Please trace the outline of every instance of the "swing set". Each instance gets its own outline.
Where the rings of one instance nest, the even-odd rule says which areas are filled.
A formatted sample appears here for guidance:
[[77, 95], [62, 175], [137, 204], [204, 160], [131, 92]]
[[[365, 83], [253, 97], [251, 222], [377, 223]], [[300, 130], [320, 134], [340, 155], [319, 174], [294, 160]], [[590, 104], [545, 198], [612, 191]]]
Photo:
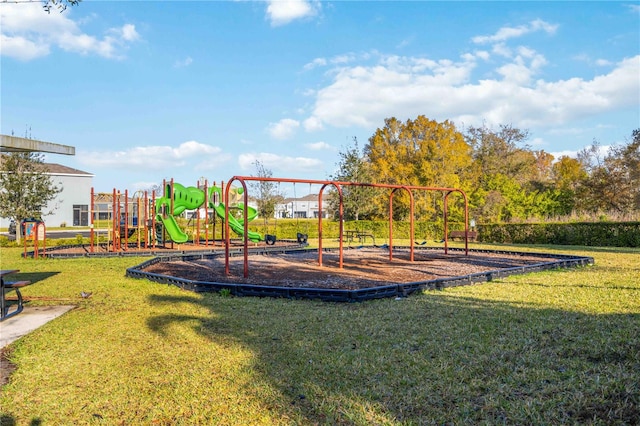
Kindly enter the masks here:
[[[332, 186], [337, 190], [339, 201], [339, 269], [343, 269], [343, 239], [344, 230], [343, 193], [342, 188], [348, 186], [355, 186], [386, 189], [390, 190], [389, 195], [389, 240], [388, 244], [389, 256], [389, 261], [393, 261], [393, 202], [394, 194], [399, 191], [405, 191], [409, 194], [410, 204], [410, 261], [414, 262], [414, 224], [415, 220], [414, 203], [414, 191], [435, 191], [444, 193], [443, 217], [444, 221], [444, 252], [448, 255], [448, 204], [449, 196], [453, 193], [459, 193], [464, 199], [465, 255], [468, 255], [469, 226], [468, 203], [467, 195], [463, 190], [456, 188], [431, 187], [369, 183], [317, 180], [244, 176], [235, 176], [230, 179], [224, 192], [225, 216], [229, 214], [229, 208], [230, 184], [237, 181], [243, 189], [244, 202], [247, 206], [248, 200], [247, 182], [264, 182], [293, 183], [295, 192], [295, 184], [304, 183], [321, 185], [318, 197], [318, 265], [322, 267], [323, 241], [323, 232], [322, 227], [323, 223], [322, 204], [323, 192], [327, 187]], [[244, 277], [248, 278], [249, 274], [247, 226], [248, 222], [247, 211], [244, 210], [244, 235], [243, 239], [244, 247], [243, 253], [244, 257]], [[225, 224], [225, 275], [230, 275], [230, 250], [229, 225], [227, 220]]]
[[[296, 219], [296, 239], [299, 244], [307, 244], [308, 238], [308, 226], [309, 222], [306, 220], [306, 232], [301, 234], [299, 222], [300, 218], [300, 214], [296, 214], [295, 208], [293, 212], [292, 210], [292, 214]], [[294, 203], [297, 203], [298, 200], [296, 192], [296, 182], [293, 182], [293, 191]], [[312, 183], [309, 183], [309, 194], [311, 194]]]

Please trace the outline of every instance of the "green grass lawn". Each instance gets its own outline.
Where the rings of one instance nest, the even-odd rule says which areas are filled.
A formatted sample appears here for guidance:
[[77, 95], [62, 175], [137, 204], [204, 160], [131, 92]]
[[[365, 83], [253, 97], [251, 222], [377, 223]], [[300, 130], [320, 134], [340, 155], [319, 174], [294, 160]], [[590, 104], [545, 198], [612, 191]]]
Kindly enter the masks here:
[[[1, 248], [2, 269], [17, 268], [24, 272], [17, 277], [36, 282], [22, 291], [30, 304], [77, 304], [77, 308], [12, 344], [7, 355], [17, 367], [9, 383], [0, 389], [0, 424], [121, 424], [286, 425], [331, 424], [377, 425], [470, 424], [637, 424], [640, 417], [640, 250], [563, 247], [527, 247], [528, 250], [593, 255], [596, 266], [523, 275], [477, 285], [416, 294], [401, 300], [388, 299], [352, 304], [274, 299], [224, 297], [217, 294], [194, 294], [178, 288], [124, 277], [125, 269], [143, 260], [139, 258], [21, 260], [21, 248]], [[81, 291], [94, 292], [89, 299], [80, 298]]]

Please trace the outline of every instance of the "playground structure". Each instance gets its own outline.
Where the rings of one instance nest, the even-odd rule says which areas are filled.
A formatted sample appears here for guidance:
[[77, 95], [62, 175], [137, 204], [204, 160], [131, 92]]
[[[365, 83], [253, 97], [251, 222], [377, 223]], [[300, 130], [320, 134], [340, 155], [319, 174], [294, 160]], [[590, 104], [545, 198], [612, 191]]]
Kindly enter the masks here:
[[33, 249], [33, 258], [46, 257], [46, 227], [44, 221], [33, 219], [26, 219], [21, 221], [19, 225], [24, 245], [24, 252], [23, 256], [27, 257], [28, 243], [31, 242]]
[[[186, 210], [194, 210], [198, 212], [196, 220], [200, 218], [199, 210], [204, 206], [212, 209], [219, 218], [226, 222], [231, 230], [240, 236], [246, 235], [248, 240], [256, 243], [264, 240], [263, 236], [256, 232], [248, 230], [244, 225], [244, 221], [248, 222], [254, 220], [258, 214], [257, 210], [246, 203], [234, 203], [231, 207], [228, 200], [226, 205], [220, 203], [222, 188], [214, 185], [208, 188], [206, 180], [203, 189], [196, 187], [186, 187], [173, 181], [164, 184], [164, 196], [155, 199], [155, 212], [156, 220], [162, 223], [171, 240], [177, 243], [186, 243], [189, 239], [188, 233], [183, 232], [174, 218]], [[245, 213], [244, 218], [238, 219], [229, 213], [229, 209], [237, 209]], [[241, 194], [242, 189], [235, 189], [235, 193]]]
[[[435, 289], [482, 282], [519, 273], [592, 264], [593, 258], [568, 255], [534, 254], [537, 259], [523, 260], [531, 253], [523, 253], [485, 250], [469, 250], [470, 234], [467, 196], [461, 189], [371, 183], [235, 176], [225, 184], [209, 188], [206, 181], [194, 187], [186, 187], [172, 181], [163, 183], [161, 196], [138, 191], [132, 198], [113, 189], [106, 246], [118, 255], [143, 253], [157, 256], [127, 270], [127, 276], [171, 284], [196, 292], [226, 290], [237, 296], [312, 298], [334, 301], [360, 301], [384, 297], [404, 297], [420, 289]], [[249, 198], [247, 183], [259, 181], [294, 184], [300, 183], [320, 186], [318, 197], [317, 248], [309, 248], [298, 239], [298, 246], [284, 244], [274, 247], [267, 247], [270, 238], [248, 229], [249, 222], [257, 217], [257, 210], [248, 206]], [[367, 247], [348, 247], [347, 268], [344, 267], [345, 233], [343, 188], [350, 186], [368, 187], [388, 191], [388, 230], [387, 245]], [[414, 194], [421, 191], [441, 193], [443, 197], [442, 211], [443, 219], [444, 247], [427, 247], [415, 242], [415, 217]], [[323, 223], [325, 217], [322, 206], [324, 189], [334, 187], [337, 198], [338, 248], [324, 248]], [[394, 196], [400, 192], [407, 193], [409, 204], [409, 245], [394, 247]], [[464, 248], [448, 248], [450, 194], [457, 194], [464, 204], [464, 231], [457, 231], [464, 239]], [[179, 227], [175, 217], [187, 211], [195, 212], [191, 221], [196, 228], [190, 233]], [[178, 251], [169, 256], [158, 255], [163, 252], [152, 250], [158, 245], [172, 250], [174, 242], [179, 244]], [[213, 266], [205, 273], [202, 267], [193, 268], [194, 262], [210, 262]], [[435, 259], [449, 262], [449, 266], [435, 266], [439, 276], [433, 277]], [[249, 278], [249, 254], [255, 264], [255, 273]], [[239, 235], [242, 239], [231, 247], [231, 232]], [[301, 259], [306, 256], [314, 265], [305, 260], [285, 264], [292, 256]], [[201, 210], [207, 211], [205, 225], [201, 230]], [[223, 226], [215, 233], [215, 219], [221, 219]], [[203, 250], [199, 248], [202, 229], [205, 234]], [[155, 264], [162, 264], [160, 274], [152, 269]], [[100, 233], [92, 227], [92, 253], [94, 237]], [[495, 259], [480, 259], [491, 251]], [[376, 282], [372, 287], [363, 283], [363, 277], [370, 282]], [[367, 233], [362, 230], [356, 230], [352, 237]], [[216, 249], [205, 247], [210, 243], [220, 245]], [[209, 217], [209, 208], [213, 211], [213, 223]], [[213, 224], [213, 233], [209, 234], [209, 224]], [[58, 257], [50, 250], [46, 256]], [[181, 276], [180, 268], [189, 276]], [[92, 204], [92, 225], [95, 216]], [[229, 262], [233, 256], [233, 271]], [[147, 250], [133, 250], [136, 246]], [[330, 238], [336, 238], [334, 230]], [[492, 269], [499, 264], [503, 267]]]
[[[152, 249], [169, 246], [173, 249], [175, 244], [184, 244], [191, 241], [193, 245], [215, 245], [215, 217], [225, 222], [227, 217], [230, 230], [242, 238], [245, 234], [250, 242], [257, 243], [263, 241], [267, 244], [275, 244], [275, 236], [268, 235], [264, 237], [260, 234], [246, 229], [244, 221], [251, 221], [259, 215], [256, 209], [246, 204], [234, 202], [228, 207], [221, 203], [223, 189], [227, 187], [223, 182], [209, 186], [206, 180], [196, 186], [185, 186], [172, 180], [163, 182], [163, 194], [157, 198], [155, 192], [150, 194], [146, 191], [138, 191], [130, 198], [127, 190], [122, 192], [114, 189], [110, 197], [110, 204], [106, 212], [95, 206], [95, 194], [93, 188], [91, 194], [91, 213], [89, 253], [95, 253], [98, 245], [102, 244], [107, 252], [125, 252], [131, 249]], [[176, 218], [186, 211], [193, 211], [190, 221], [194, 220], [194, 228], [190, 234], [181, 228]], [[101, 217], [107, 218], [108, 226], [101, 231], [96, 225], [96, 220]], [[228, 213], [229, 209], [245, 212], [243, 217], [238, 218]], [[242, 188], [233, 188], [230, 193], [238, 194], [242, 192]], [[214, 218], [209, 217], [209, 208], [213, 212]], [[205, 220], [201, 222], [203, 209], [205, 213]], [[204, 230], [204, 240], [200, 238]], [[129, 242], [133, 236], [134, 242]]]
[[[223, 291], [239, 296], [276, 297], [311, 299], [341, 302], [350, 302], [389, 297], [405, 297], [421, 289], [435, 289], [486, 282], [511, 275], [543, 270], [581, 266], [593, 263], [593, 259], [579, 256], [537, 253], [533, 254], [486, 250], [469, 250], [468, 202], [465, 193], [461, 189], [331, 181], [234, 176], [224, 192], [225, 217], [229, 214], [231, 183], [237, 182], [241, 185], [244, 204], [248, 203], [247, 181], [263, 181], [314, 184], [322, 185], [318, 196], [318, 206], [321, 213], [323, 191], [329, 186], [334, 187], [339, 197], [339, 248], [323, 248], [323, 214], [318, 217], [318, 249], [297, 249], [277, 248], [273, 250], [249, 246], [247, 227], [249, 212], [243, 209], [243, 250], [230, 250], [229, 221], [225, 222], [225, 252], [192, 254], [184, 253], [174, 258], [161, 256], [127, 269], [127, 276], [169, 284], [194, 292]], [[365, 186], [389, 191], [389, 231], [388, 244], [366, 248], [348, 249], [348, 266], [344, 270], [343, 186]], [[443, 193], [444, 247], [414, 247], [414, 193], [418, 191], [434, 191]], [[409, 196], [410, 242], [408, 246], [393, 248], [393, 206], [394, 194], [404, 190]], [[464, 248], [452, 248], [450, 255], [448, 244], [448, 206], [450, 194], [459, 193], [464, 203]], [[433, 277], [434, 262], [438, 259], [449, 262], [449, 266], [435, 266], [438, 271], [448, 270], [448, 275]], [[318, 255], [314, 267], [305, 261], [291, 259]], [[249, 255], [257, 267], [255, 273], [249, 278]], [[198, 268], [183, 266], [186, 261]], [[323, 253], [327, 258], [327, 265], [323, 265]], [[158, 264], [162, 265], [158, 271], [153, 268]], [[234, 257], [233, 270], [229, 260]], [[534, 258], [524, 260], [527, 255]], [[492, 260], [485, 256], [495, 256]]]
[[[342, 258], [343, 244], [345, 238], [342, 188], [348, 186], [370, 187], [389, 191], [389, 231], [388, 235], [389, 261], [393, 261], [393, 198], [398, 191], [405, 191], [409, 197], [410, 245], [411, 249], [410, 256], [413, 260], [414, 230], [414, 191], [443, 192], [444, 245], [445, 255], [448, 250], [448, 207], [450, 194], [460, 194], [464, 203], [464, 231], [460, 231], [464, 237], [465, 253], [468, 253], [469, 228], [468, 221], [468, 204], [466, 194], [459, 188], [430, 187], [338, 181], [242, 176], [234, 176], [226, 183], [209, 185], [207, 179], [203, 182], [198, 181], [197, 186], [185, 186], [172, 180], [163, 182], [161, 195], [139, 191], [130, 199], [127, 191], [121, 192], [114, 189], [111, 198], [109, 225], [103, 242], [108, 252], [121, 252], [136, 248], [154, 249], [160, 247], [173, 249], [175, 244], [214, 245], [222, 240], [228, 260], [232, 232], [241, 238], [245, 254], [245, 276], [248, 276], [248, 243], [273, 245], [277, 239], [275, 235], [262, 235], [248, 228], [248, 224], [258, 216], [257, 210], [249, 205], [249, 194], [246, 182], [269, 182], [294, 184], [300, 184], [319, 185], [318, 202], [318, 264], [322, 267], [323, 235], [323, 191], [330, 186], [338, 193], [339, 248], [340, 256], [339, 269], [343, 266]], [[94, 220], [102, 213], [93, 205], [94, 194], [92, 189], [90, 248], [92, 254], [100, 241], [100, 231], [94, 225]], [[187, 211], [191, 211], [192, 230], [183, 229], [175, 218]], [[220, 219], [223, 225], [218, 234], [221, 240], [216, 240], [216, 218]], [[298, 233], [298, 243], [306, 244], [307, 235]], [[240, 186], [234, 187], [234, 182]], [[133, 236], [134, 242], [129, 242]]]

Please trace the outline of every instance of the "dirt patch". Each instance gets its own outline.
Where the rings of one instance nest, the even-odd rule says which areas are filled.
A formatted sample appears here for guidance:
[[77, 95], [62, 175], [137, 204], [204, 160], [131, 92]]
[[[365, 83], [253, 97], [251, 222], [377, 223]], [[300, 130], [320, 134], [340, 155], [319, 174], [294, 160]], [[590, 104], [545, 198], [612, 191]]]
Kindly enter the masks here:
[[9, 361], [9, 348], [0, 348], [0, 387], [8, 383], [11, 375], [16, 368], [14, 364]]
[[323, 253], [321, 267], [318, 263], [318, 252], [310, 251], [285, 254], [271, 253], [249, 256], [249, 278], [243, 278], [243, 257], [231, 257], [230, 262], [230, 275], [225, 275], [225, 257], [186, 261], [158, 262], [144, 269], [148, 272], [192, 280], [225, 283], [240, 283], [286, 287], [340, 289], [349, 290], [375, 287], [394, 283], [405, 283], [426, 281], [439, 278], [461, 276], [477, 273], [553, 261], [553, 258], [531, 254], [471, 253], [467, 256], [456, 252], [445, 255], [442, 250], [415, 250], [414, 261], [410, 261], [409, 249], [395, 252], [390, 262], [388, 250], [379, 248], [345, 249], [343, 257], [343, 268], [339, 269], [339, 255], [337, 251]]

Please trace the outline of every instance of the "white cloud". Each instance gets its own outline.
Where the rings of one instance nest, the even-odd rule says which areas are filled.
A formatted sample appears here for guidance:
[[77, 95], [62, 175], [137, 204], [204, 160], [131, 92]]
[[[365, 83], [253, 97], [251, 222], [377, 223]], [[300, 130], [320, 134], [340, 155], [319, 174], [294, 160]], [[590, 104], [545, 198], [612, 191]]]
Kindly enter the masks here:
[[[554, 162], [559, 160], [561, 157], [565, 156], [571, 158], [577, 158], [580, 151], [572, 150], [564, 150], [550, 153], [554, 156]], [[612, 147], [611, 145], [600, 145], [598, 148], [598, 152], [597, 156], [602, 159], [606, 157], [609, 153]], [[591, 146], [585, 146], [583, 149], [589, 150]]]
[[382, 58], [375, 64], [367, 66], [336, 67], [332, 82], [327, 86], [318, 90], [311, 115], [303, 121], [306, 131], [313, 131], [327, 126], [344, 127], [351, 126], [372, 127], [383, 122], [384, 118], [392, 116], [404, 119], [422, 114], [437, 119], [448, 119], [468, 125], [509, 123], [525, 128], [533, 126], [550, 127], [567, 124], [573, 120], [637, 105], [637, 94], [640, 90], [640, 56], [625, 59], [616, 64], [613, 69], [590, 80], [579, 78], [551, 81], [534, 78], [547, 63], [543, 56], [531, 49], [521, 47], [513, 50], [515, 56], [495, 65], [494, 77], [476, 80], [471, 77], [477, 64], [473, 56], [463, 55], [460, 62], [393, 56]]
[[328, 61], [324, 58], [315, 58], [314, 60], [304, 65], [303, 68], [305, 70], [310, 70], [315, 68], [318, 67], [326, 66]]
[[[554, 161], [559, 160], [562, 156], [566, 156], [572, 158], [577, 158], [579, 151], [577, 150], [564, 150], [562, 151], [550, 152], [554, 157]], [[612, 147], [611, 145], [600, 145], [598, 149], [598, 157], [603, 158], [607, 156]], [[589, 149], [591, 146], [585, 146], [584, 149]]]
[[539, 31], [543, 31], [549, 34], [554, 34], [558, 27], [559, 26], [551, 24], [539, 19], [532, 21], [527, 25], [523, 25], [515, 27], [504, 27], [499, 29], [495, 34], [488, 36], [477, 36], [472, 38], [472, 41], [477, 44], [494, 43], [501, 43], [513, 38], [518, 38], [530, 33]]
[[490, 56], [490, 53], [486, 51], [477, 51], [473, 54], [475, 54], [475, 56], [485, 61], [489, 60]]
[[612, 64], [609, 60], [603, 59], [596, 59], [595, 64], [598, 66], [606, 67], [607, 66], [611, 66]]
[[255, 168], [255, 162], [258, 161], [266, 168], [278, 172], [285, 172], [289, 174], [292, 172], [303, 172], [315, 168], [321, 167], [323, 163], [318, 159], [303, 157], [284, 156], [271, 153], [259, 152], [261, 153], [247, 153], [241, 154], [238, 158], [238, 164], [242, 170], [250, 170]]
[[614, 65], [611, 61], [603, 58], [593, 59], [589, 56], [585, 54], [577, 54], [571, 58], [577, 61], [584, 62], [591, 66], [604, 67], [608, 67]]
[[174, 63], [174, 68], [180, 68], [187, 67], [193, 63], [193, 59], [189, 56], [188, 55], [185, 59], [179, 60]]
[[[153, 188], [157, 186], [158, 186], [158, 182], [154, 181], [139, 181], [131, 184], [130, 189], [132, 192], [139, 191], [149, 191]], [[162, 185], [159, 186], [162, 187]]]
[[313, 116], [308, 118], [303, 122], [303, 123], [305, 130], [309, 132], [318, 131], [323, 129], [322, 121], [319, 117]]
[[76, 22], [69, 18], [70, 11], [63, 13], [48, 13], [44, 11], [40, 2], [29, 3], [11, 4], [4, 3], [0, 9], [0, 18], [2, 22], [0, 51], [2, 55], [25, 61], [48, 55], [54, 46], [70, 52], [84, 54], [96, 54], [105, 58], [118, 59], [123, 57], [123, 53], [131, 43], [137, 41], [140, 37], [133, 24], [126, 24], [121, 27], [112, 28], [108, 29], [102, 38], [84, 33]]
[[0, 53], [4, 56], [12, 57], [26, 61], [39, 57], [48, 55], [50, 51], [48, 44], [41, 44], [27, 39], [21, 36], [8, 36], [4, 34], [0, 34]]
[[365, 53], [361, 55], [357, 55], [353, 53], [348, 53], [335, 56], [327, 59], [322, 57], [316, 58], [310, 62], [304, 65], [303, 68], [306, 71], [319, 67], [323, 67], [329, 65], [329, 64], [334, 65], [346, 64], [354, 61], [360, 59], [365, 60], [370, 58], [372, 54], [370, 53]]
[[272, 138], [282, 140], [291, 138], [299, 127], [301, 125], [298, 121], [291, 119], [283, 119], [276, 123], [270, 123], [267, 129], [268, 133]]
[[400, 41], [396, 46], [396, 48], [401, 49], [414, 43], [415, 39], [415, 36], [412, 35]]
[[565, 156], [571, 158], [577, 158], [578, 151], [568, 150], [564, 150], [562, 151], [558, 151], [550, 152], [550, 153], [554, 158], [554, 162], [558, 160], [562, 157]]
[[134, 25], [132, 24], [126, 24], [118, 31], [123, 40], [130, 41], [137, 41], [140, 37], [136, 30]]
[[215, 166], [227, 162], [230, 158], [228, 154], [223, 154], [221, 148], [194, 141], [186, 141], [176, 147], [168, 146], [139, 146], [120, 151], [81, 151], [77, 153], [78, 162], [88, 167], [120, 169], [129, 169], [134, 168], [139, 170], [154, 171], [165, 170], [178, 167], [189, 167], [195, 170], [213, 170]]
[[503, 43], [498, 43], [492, 46], [492, 52], [499, 56], [505, 57], [508, 58], [512, 56], [512, 50]]
[[320, 142], [311, 143], [307, 143], [306, 146], [310, 149], [316, 151], [333, 151], [337, 150], [334, 147], [327, 143], [323, 141], [318, 141]]
[[297, 0], [267, 0], [267, 16], [272, 26], [276, 26], [285, 25], [295, 20], [314, 16], [318, 14], [321, 7], [319, 1]]

